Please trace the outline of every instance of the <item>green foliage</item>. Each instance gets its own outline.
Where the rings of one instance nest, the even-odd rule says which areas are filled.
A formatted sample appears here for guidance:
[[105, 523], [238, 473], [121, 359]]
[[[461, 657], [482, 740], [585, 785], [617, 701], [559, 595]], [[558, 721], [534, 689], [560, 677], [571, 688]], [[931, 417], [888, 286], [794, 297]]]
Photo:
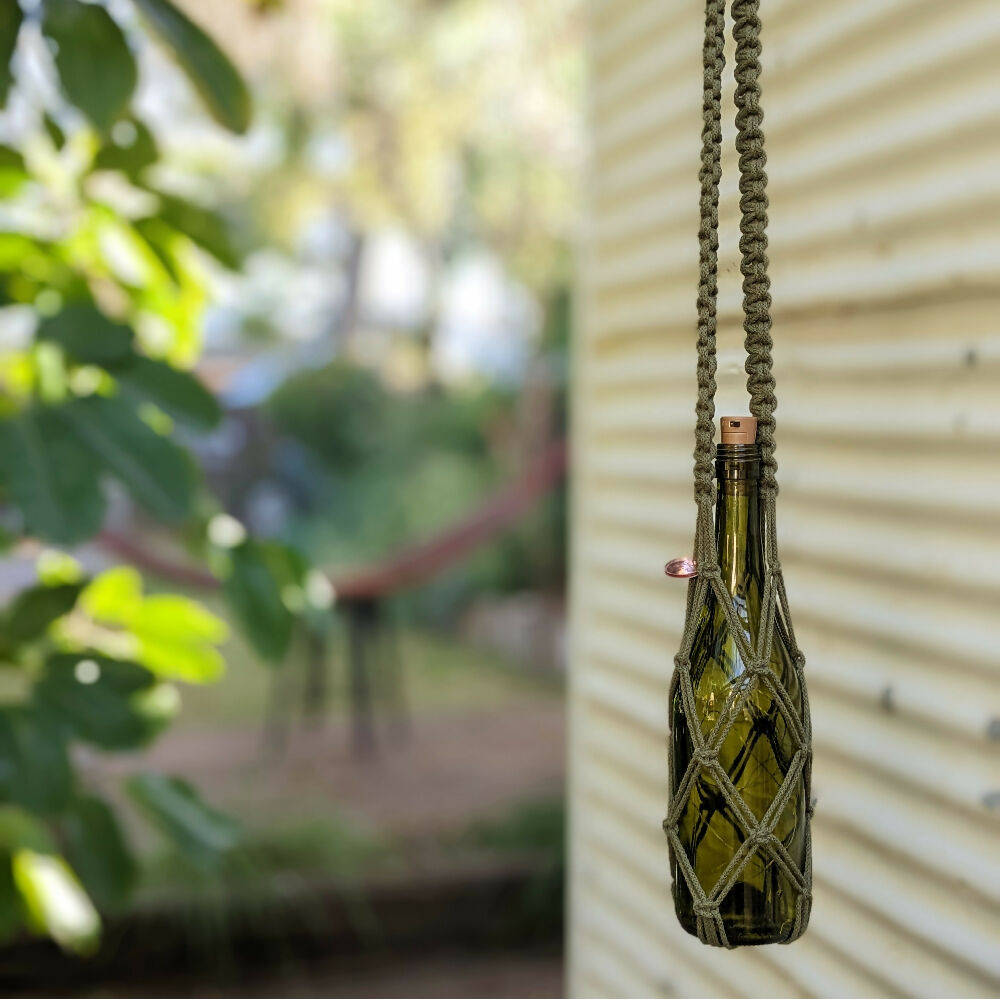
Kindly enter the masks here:
[[524, 854], [539, 854], [560, 859], [565, 855], [566, 839], [566, 808], [564, 799], [560, 797], [527, 802], [518, 806], [508, 814], [493, 820], [477, 822], [464, 833], [463, 840], [467, 844], [500, 852]]
[[21, 591], [4, 615], [3, 636], [8, 644], [15, 646], [40, 638], [55, 621], [72, 611], [83, 588], [83, 584], [79, 582], [67, 582], [51, 585], [43, 584]]
[[128, 326], [108, 318], [92, 304], [73, 303], [52, 316], [43, 317], [35, 334], [37, 340], [54, 342], [60, 346], [77, 363], [108, 366], [122, 362], [132, 353], [134, 333]]
[[133, 354], [126, 364], [116, 368], [115, 375], [121, 394], [135, 401], [152, 403], [169, 416], [196, 430], [209, 430], [215, 427], [221, 418], [221, 411], [218, 401], [194, 375], [161, 361]]
[[241, 257], [231, 240], [224, 222], [214, 213], [194, 203], [163, 192], [157, 192], [160, 203], [158, 218], [164, 223], [183, 234], [225, 266], [234, 269], [240, 267]]
[[333, 468], [346, 472], [355, 469], [375, 452], [386, 407], [390, 404], [390, 398], [370, 372], [348, 362], [338, 361], [323, 368], [301, 373], [287, 380], [276, 392], [267, 405], [280, 430], [310, 447]]
[[297, 573], [292, 553], [281, 546], [247, 540], [229, 552], [229, 564], [223, 590], [226, 599], [255, 650], [266, 662], [279, 663], [284, 659], [291, 642], [294, 620], [292, 612], [285, 602], [285, 587], [301, 583], [301, 573]]
[[97, 468], [118, 478], [141, 506], [154, 516], [168, 523], [179, 523], [192, 513], [195, 494], [195, 471], [189, 458], [179, 447], [152, 429], [123, 398], [92, 397], [75, 400], [56, 409], [54, 413]]
[[14, 853], [12, 859], [13, 880], [21, 900], [27, 926], [36, 932], [46, 934], [63, 946], [82, 954], [87, 954], [95, 951], [98, 941], [100, 923], [98, 915], [74, 873], [63, 858], [51, 853], [38, 853], [25, 848]]
[[[104, 521], [106, 486], [115, 481], [150, 516], [185, 530], [208, 553], [204, 522], [213, 507], [193, 460], [174, 434], [174, 420], [188, 430], [210, 430], [221, 418], [219, 403], [193, 373], [209, 266], [239, 267], [243, 256], [218, 213], [151, 186], [146, 178], [161, 161], [158, 140], [132, 106], [138, 78], [132, 26], [119, 26], [112, 6], [80, 0], [43, 0], [29, 9], [46, 39], [62, 97], [25, 88], [22, 102], [40, 137], [0, 146], [0, 305], [33, 309], [35, 331], [29, 346], [0, 355], [0, 501], [20, 515], [20, 534], [57, 545], [75, 546], [97, 535]], [[48, 550], [39, 561], [39, 579], [0, 609], [0, 664], [6, 696], [0, 706], [0, 941], [26, 931], [48, 935], [63, 947], [87, 954], [97, 945], [102, 913], [125, 906], [136, 880], [137, 861], [118, 814], [122, 805], [99, 796], [75, 765], [74, 746], [112, 752], [144, 748], [171, 721], [179, 700], [174, 683], [209, 684], [223, 674], [226, 624], [186, 596], [145, 592], [137, 571], [119, 567], [87, 580], [71, 556]], [[237, 841], [238, 828], [181, 781], [146, 773], [127, 782], [125, 804], [159, 830], [192, 863], [205, 870], [220, 862]], [[290, 551], [250, 541], [225, 559], [230, 589], [241, 590], [257, 641], [278, 662], [288, 640], [308, 566]], [[213, 116], [233, 131], [245, 131], [250, 121], [250, 96], [234, 67], [210, 39], [166, 0], [134, 0], [160, 38], [171, 48]], [[13, 84], [11, 68], [23, 18], [18, 2], [0, 3], [0, 107]], [[262, 635], [261, 621], [275, 625], [274, 634]], [[126, 183], [107, 183], [110, 172]]]
[[128, 900], [137, 880], [137, 867], [122, 829], [114, 812], [107, 803], [97, 797], [81, 796], [74, 800], [60, 821], [60, 831], [67, 859], [89, 895], [102, 911], [113, 911], [122, 907]]
[[126, 791], [143, 813], [173, 844], [187, 860], [197, 867], [207, 869], [216, 866], [239, 841], [239, 828], [231, 819], [207, 805], [186, 781], [148, 772], [126, 780]]
[[251, 117], [251, 100], [245, 84], [230, 61], [209, 36], [168, 0], [135, 0], [136, 5], [144, 12], [152, 28], [171, 50], [217, 122], [232, 131], [243, 134], [249, 126]]
[[0, 196], [8, 196], [17, 192], [28, 178], [25, 161], [22, 155], [17, 151], [5, 145], [0, 145]]
[[74, 780], [67, 754], [68, 734], [60, 719], [44, 705], [28, 703], [0, 706], [0, 755], [5, 767], [0, 773], [0, 800], [14, 803], [45, 816], [53, 816], [66, 805], [72, 793]]
[[79, 448], [73, 434], [51, 409], [34, 406], [16, 416], [0, 422], [0, 485], [21, 511], [28, 531], [38, 537], [62, 544], [73, 544], [83, 540], [98, 530], [103, 519], [104, 503], [98, 479], [86, 453]]
[[[124, 648], [140, 664], [161, 679], [200, 683], [212, 682], [223, 673], [224, 662], [216, 647], [228, 638], [228, 629], [224, 622], [192, 600], [176, 595], [143, 595], [140, 573], [129, 567], [122, 567], [105, 572], [90, 584], [80, 598], [81, 611], [96, 628], [109, 630], [111, 635], [107, 651]], [[99, 634], [91, 639], [96, 643], [101, 640]]]
[[77, 653], [55, 653], [46, 660], [43, 673], [34, 690], [35, 700], [63, 723], [64, 729], [77, 739], [107, 750], [131, 750], [145, 745], [161, 730], [168, 719], [158, 712], [147, 695], [156, 684], [156, 678], [151, 672], [137, 664], [110, 658], [91, 651], [82, 656]]
[[134, 58], [122, 30], [102, 6], [77, 0], [45, 0], [42, 29], [47, 39], [55, 45], [55, 62], [65, 97], [83, 113], [100, 132], [106, 133], [127, 108], [137, 84], [137, 70]]
[[10, 2], [0, 5], [0, 109], [4, 108], [13, 80], [10, 63], [16, 46], [18, 34], [23, 20], [23, 14], [18, 2]]
[[[94, 169], [119, 171], [131, 179], [138, 180], [146, 168], [155, 164], [159, 158], [159, 152], [155, 138], [149, 128], [138, 118], [129, 116], [122, 119], [119, 127], [99, 149], [94, 160]], [[56, 142], [58, 148], [62, 143]]]

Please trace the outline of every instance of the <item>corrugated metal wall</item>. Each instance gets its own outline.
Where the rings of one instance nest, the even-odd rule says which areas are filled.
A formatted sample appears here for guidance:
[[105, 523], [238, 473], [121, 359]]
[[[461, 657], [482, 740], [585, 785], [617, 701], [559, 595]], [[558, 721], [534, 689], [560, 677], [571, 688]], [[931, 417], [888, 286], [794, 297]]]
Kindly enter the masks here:
[[[795, 946], [728, 953], [702, 947], [676, 926], [669, 901], [667, 849], [659, 826], [666, 807], [667, 683], [682, 624], [684, 585], [663, 578], [662, 562], [689, 551], [694, 520], [691, 480], [702, 0], [590, 0], [593, 143], [576, 349], [571, 790], [572, 805], [571, 992], [574, 999], [857, 997], [994, 998], [1000, 995], [1000, 4], [995, 0], [765, 0], [765, 101], [771, 184], [771, 237], [778, 390], [779, 530], [793, 613], [808, 663], [816, 740], [815, 903], [811, 931]], [[734, 156], [727, 154], [723, 192], [723, 267], [719, 413], [745, 411], [739, 306]]]

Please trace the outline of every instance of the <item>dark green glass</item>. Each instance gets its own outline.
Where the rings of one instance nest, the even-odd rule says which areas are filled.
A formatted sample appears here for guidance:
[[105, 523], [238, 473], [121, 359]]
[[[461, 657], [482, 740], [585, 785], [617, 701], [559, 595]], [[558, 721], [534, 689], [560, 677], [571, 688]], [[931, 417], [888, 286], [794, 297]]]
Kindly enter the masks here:
[[[719, 762], [759, 822], [765, 815], [789, 771], [798, 744], [783, 707], [761, 683], [748, 675], [719, 600], [711, 591], [697, 627], [691, 657], [691, 672], [697, 719], [703, 733], [709, 735], [724, 710], [734, 718], [734, 726], [720, 748]], [[719, 445], [717, 460], [718, 486], [716, 534], [723, 582], [733, 597], [738, 619], [752, 649], [758, 647], [764, 579], [763, 508], [759, 496], [759, 449], [757, 445]], [[794, 925], [798, 890], [772, 858], [755, 852], [719, 907], [729, 945], [778, 943], [789, 939]], [[746, 838], [746, 829], [725, 801], [715, 778], [703, 769], [689, 791], [679, 822], [679, 839], [705, 892], [710, 895], [734, 854]], [[773, 830], [800, 870], [804, 866], [806, 810], [804, 779], [800, 777]], [[776, 613], [770, 666], [801, 718], [803, 695], [793, 663], [786, 625]], [[678, 691], [672, 704], [671, 749], [673, 756], [673, 794], [677, 789], [692, 757], [693, 745]], [[670, 858], [678, 918], [688, 933], [697, 934], [692, 895], [674, 857]]]

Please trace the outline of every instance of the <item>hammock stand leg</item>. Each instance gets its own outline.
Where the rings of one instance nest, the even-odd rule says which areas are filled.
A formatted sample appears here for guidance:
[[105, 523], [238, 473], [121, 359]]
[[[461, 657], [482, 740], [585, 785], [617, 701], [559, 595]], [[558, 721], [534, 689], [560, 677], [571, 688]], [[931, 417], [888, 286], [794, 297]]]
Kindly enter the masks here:
[[353, 755], [357, 758], [373, 758], [377, 753], [371, 671], [376, 643], [379, 615], [379, 604], [376, 598], [360, 598], [342, 603], [347, 618], [348, 630], [348, 662], [351, 709], [351, 739]]

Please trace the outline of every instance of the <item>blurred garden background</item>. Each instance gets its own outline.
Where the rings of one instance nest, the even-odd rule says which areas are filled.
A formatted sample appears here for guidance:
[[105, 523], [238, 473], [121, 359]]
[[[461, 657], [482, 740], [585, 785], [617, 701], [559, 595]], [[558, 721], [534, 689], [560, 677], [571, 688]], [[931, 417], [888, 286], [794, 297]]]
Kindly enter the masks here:
[[565, 449], [571, 255], [583, 145], [581, 28], [576, 0], [208, 0], [1, 0], [0, 14], [0, 598], [0, 982], [7, 993], [65, 991], [106, 996], [196, 995], [545, 996], [559, 995], [564, 875]]

